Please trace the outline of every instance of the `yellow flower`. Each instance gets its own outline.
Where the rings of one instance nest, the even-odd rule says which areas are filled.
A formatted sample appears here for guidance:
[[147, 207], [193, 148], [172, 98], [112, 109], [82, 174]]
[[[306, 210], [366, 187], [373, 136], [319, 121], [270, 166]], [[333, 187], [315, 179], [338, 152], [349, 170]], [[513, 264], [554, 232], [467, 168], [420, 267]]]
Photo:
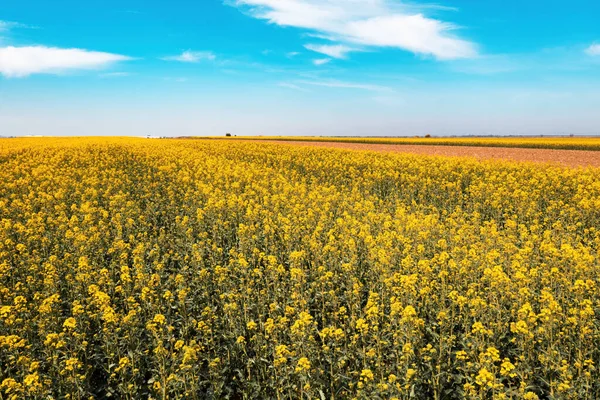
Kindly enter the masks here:
[[403, 319], [410, 320], [415, 317], [416, 317], [417, 314], [415, 309], [412, 305], [408, 305], [410, 306], [405, 307], [402, 313], [402, 315]]
[[298, 360], [296, 368], [295, 367], [295, 372], [300, 373], [302, 373], [310, 370], [311, 366], [311, 365], [310, 361], [305, 357], [303, 357]]
[[153, 319], [153, 322], [160, 325], [164, 325], [166, 320], [164, 316], [165, 315], [160, 314], [156, 314]]
[[192, 346], [184, 346], [183, 349], [184, 354], [182, 360], [182, 364], [184, 365], [188, 365], [193, 363], [197, 361], [198, 359], [198, 353], [196, 347]]
[[472, 326], [472, 332], [476, 334], [478, 333], [483, 334], [487, 334], [487, 330], [481, 322], [475, 322]]
[[15, 379], [11, 378], [5, 378], [0, 385], [0, 389], [1, 389], [7, 394], [13, 394], [20, 391], [21, 389], [21, 384], [18, 383]]
[[360, 331], [363, 334], [361, 335], [365, 335], [367, 334], [369, 330], [369, 326], [367, 322], [363, 319], [361, 318], [356, 321], [356, 329]]
[[476, 391], [475, 386], [470, 383], [465, 383], [463, 386], [463, 388], [467, 394], [472, 395], [470, 396], [475, 395]]
[[313, 317], [309, 313], [305, 312], [301, 312], [298, 319], [294, 323], [291, 328], [292, 333], [299, 335], [304, 334], [313, 324]]
[[495, 381], [495, 377], [493, 373], [489, 372], [486, 368], [481, 368], [476, 378], [476, 383], [480, 386], [484, 386], [493, 387], [494, 381]]
[[288, 346], [284, 345], [277, 345], [275, 349], [275, 353], [277, 357], [286, 357], [290, 355], [290, 351], [288, 350]]
[[127, 357], [123, 357], [119, 359], [119, 364], [116, 369], [115, 367], [115, 372], [119, 372], [126, 368], [130, 363], [130, 359]]
[[492, 347], [489, 347], [486, 352], [485, 355], [487, 358], [494, 362], [500, 360], [499, 353], [499, 352], [496, 348]]
[[66, 319], [64, 323], [63, 322], [63, 327], [69, 329], [75, 329], [77, 324], [75, 318], [71, 317], [67, 319]]
[[368, 382], [373, 380], [374, 379], [374, 375], [372, 371], [369, 369], [363, 369], [361, 372], [360, 376], [362, 381]]
[[513, 377], [517, 375], [511, 372], [515, 369], [515, 366], [511, 363], [509, 359], [505, 358], [502, 363], [501, 366], [501, 372], [500, 372], [502, 376], [509, 376]]
[[220, 365], [221, 361], [221, 360], [218, 356], [210, 361], [209, 366], [211, 368], [216, 368]]
[[65, 366], [64, 371], [67, 372], [71, 372], [75, 371], [81, 367], [81, 365], [80, 361], [76, 358], [70, 358], [65, 361]]
[[572, 388], [571, 387], [569, 383], [565, 382], [561, 382], [558, 386], [557, 388], [559, 392], [563, 392], [567, 391]]

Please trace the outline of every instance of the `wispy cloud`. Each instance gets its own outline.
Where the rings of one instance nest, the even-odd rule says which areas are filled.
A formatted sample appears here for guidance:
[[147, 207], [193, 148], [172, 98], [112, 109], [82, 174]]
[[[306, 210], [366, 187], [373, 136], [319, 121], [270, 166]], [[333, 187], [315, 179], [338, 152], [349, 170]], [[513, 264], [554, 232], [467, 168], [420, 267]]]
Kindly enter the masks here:
[[10, 42], [8, 40], [12, 30], [17, 29], [38, 29], [37, 27], [16, 22], [0, 20], [0, 47], [6, 42]]
[[131, 73], [127, 72], [112, 72], [108, 73], [103, 73], [99, 75], [100, 77], [105, 78], [112, 78], [127, 77], [132, 75]]
[[274, 24], [305, 29], [334, 41], [341, 45], [389, 48], [398, 48], [422, 55], [429, 55], [441, 60], [445, 60], [474, 57], [477, 53], [476, 45], [455, 35], [457, 26], [437, 19], [429, 18], [395, 0], [236, 0], [232, 3], [248, 11], [253, 17], [266, 20]]
[[0, 74], [10, 78], [19, 77], [25, 77], [34, 74], [58, 74], [74, 70], [85, 70], [103, 68], [120, 61], [132, 60], [131, 58], [123, 55], [72, 48], [68, 49], [40, 46], [17, 47], [10, 46], [0, 48]]
[[[600, 44], [592, 44], [586, 48], [580, 46], [543, 48], [535, 52], [487, 55], [481, 55], [475, 58], [466, 60], [455, 60], [445, 64], [450, 71], [468, 74], [479, 75], [491, 75], [510, 74], [535, 71], [537, 73], [555, 71], [583, 71], [597, 68], [597, 61], [600, 61]], [[586, 53], [590, 57], [585, 57]]]
[[481, 56], [473, 59], [465, 60], [455, 60], [447, 64], [452, 71], [468, 74], [479, 75], [493, 75], [514, 72], [525, 68], [528, 61], [518, 57], [506, 55], [491, 55], [487, 56]]
[[344, 45], [322, 45], [308, 44], [304, 46], [307, 49], [319, 53], [327, 55], [327, 56], [339, 59], [343, 59], [347, 58], [347, 54], [353, 51], [357, 51], [357, 50], [348, 46]]
[[282, 82], [277, 85], [280, 87], [291, 89], [304, 92], [310, 92], [308, 89], [304, 88], [292, 83], [286, 82]]
[[348, 82], [333, 80], [322, 81], [318, 80], [301, 80], [296, 82], [305, 85], [317, 86], [335, 88], [356, 89], [377, 92], [393, 92], [393, 89], [389, 88], [389, 87], [377, 85]]
[[455, 11], [455, 12], [459, 11], [459, 7], [448, 6], [437, 4], [426, 4], [417, 6], [415, 6], [419, 9], [429, 9], [445, 11]]
[[295, 90], [306, 92], [310, 92], [311, 91], [304, 86], [313, 86], [330, 88], [353, 89], [362, 90], [380, 93], [394, 93], [394, 90], [388, 87], [379, 85], [333, 80], [311, 80], [307, 79], [305, 80], [298, 80], [291, 82], [282, 82], [278, 84], [278, 86]]
[[14, 28], [25, 28], [28, 26], [26, 25], [14, 22], [0, 20], [0, 32], [6, 32]]
[[600, 56], [600, 44], [593, 44], [591, 45], [585, 49], [585, 53], [592, 56]]
[[184, 83], [188, 81], [188, 78], [182, 77], [164, 77], [163, 80], [165, 81], [179, 83]]
[[332, 61], [331, 60], [330, 58], [324, 58], [322, 59], [314, 59], [313, 62], [314, 65], [319, 66], [324, 65]]
[[193, 51], [189, 50], [181, 53], [181, 54], [174, 56], [169, 56], [161, 58], [162, 60], [169, 61], [174, 61], [188, 63], [197, 63], [205, 60], [212, 61], [216, 60], [216, 56], [213, 52], [207, 51]]
[[299, 52], [293, 51], [295, 52], [290, 52], [286, 53], [286, 55], [288, 58], [292, 58], [300, 54]]

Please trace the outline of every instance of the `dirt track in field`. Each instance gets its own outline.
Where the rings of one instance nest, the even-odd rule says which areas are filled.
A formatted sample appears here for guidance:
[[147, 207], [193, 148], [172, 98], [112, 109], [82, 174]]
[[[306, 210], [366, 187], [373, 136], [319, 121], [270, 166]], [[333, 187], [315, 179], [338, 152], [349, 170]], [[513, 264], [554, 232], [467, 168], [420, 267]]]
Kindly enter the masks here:
[[293, 141], [274, 141], [269, 142], [299, 146], [312, 147], [338, 148], [342, 149], [375, 151], [456, 157], [473, 157], [479, 159], [509, 160], [523, 162], [529, 162], [552, 163], [570, 167], [600, 167], [600, 151], [570, 150], [537, 149], [521, 148], [491, 147], [459, 146], [429, 145], [404, 145], [348, 143], [340, 142], [315, 142]]

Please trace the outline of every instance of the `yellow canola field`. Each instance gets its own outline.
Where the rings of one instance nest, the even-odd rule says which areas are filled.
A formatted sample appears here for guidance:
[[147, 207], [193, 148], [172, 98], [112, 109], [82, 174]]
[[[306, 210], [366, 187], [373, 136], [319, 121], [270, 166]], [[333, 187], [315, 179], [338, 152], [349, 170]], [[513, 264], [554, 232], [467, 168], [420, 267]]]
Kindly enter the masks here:
[[600, 397], [599, 365], [600, 361], [600, 169], [570, 169], [543, 165], [359, 152], [247, 142], [84, 138], [0, 140], [0, 399], [46, 398], [261, 399], [594, 399]]
[[258, 140], [303, 141], [356, 143], [410, 145], [429, 145], [462, 146], [498, 147], [521, 148], [566, 149], [572, 150], [583, 150], [596, 151], [600, 150], [600, 137], [596, 136], [582, 137], [433, 137], [429, 138], [419, 137], [386, 138], [380, 137], [329, 137], [307, 136], [246, 136], [237, 138], [211, 137], [211, 139], [231, 139]]

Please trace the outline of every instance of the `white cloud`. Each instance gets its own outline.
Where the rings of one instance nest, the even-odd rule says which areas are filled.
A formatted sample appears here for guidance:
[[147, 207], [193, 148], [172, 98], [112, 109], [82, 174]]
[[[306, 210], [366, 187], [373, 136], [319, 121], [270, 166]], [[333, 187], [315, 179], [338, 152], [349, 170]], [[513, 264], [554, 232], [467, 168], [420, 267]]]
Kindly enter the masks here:
[[340, 81], [334, 80], [324, 81], [303, 80], [297, 82], [299, 83], [307, 85], [335, 88], [357, 89], [376, 92], [394, 92], [391, 88], [384, 86], [347, 82]]
[[168, 61], [174, 61], [190, 63], [197, 63], [204, 60], [212, 61], [216, 60], [216, 55], [209, 51], [192, 51], [188, 50], [183, 52], [179, 55], [175, 56], [164, 57], [161, 59]]
[[292, 58], [300, 54], [299, 52], [289, 52], [287, 54], [286, 52], [286, 56], [289, 58]]
[[306, 49], [319, 53], [327, 55], [327, 56], [339, 59], [344, 59], [347, 57], [347, 53], [351, 52], [356, 50], [350, 47], [343, 45], [320, 45], [309, 44], [305, 45]]
[[585, 50], [586, 54], [593, 56], [600, 56], [600, 44], [592, 44]]
[[129, 60], [132, 58], [116, 54], [78, 49], [68, 49], [40, 46], [17, 47], [9, 46], [0, 48], [0, 74], [10, 78], [15, 77], [24, 77], [33, 74], [58, 74], [66, 71], [75, 70], [81, 70], [102, 68], [119, 61]]
[[329, 58], [326, 58], [322, 59], [317, 59], [313, 60], [313, 64], [317, 66], [325, 65], [326, 64], [330, 62], [332, 60]]
[[396, 15], [376, 17], [365, 20], [350, 22], [347, 27], [347, 31], [352, 41], [360, 44], [384, 47], [395, 47], [405, 49], [417, 54], [432, 55], [439, 59], [445, 60], [474, 57], [476, 53], [471, 43], [453, 37], [445, 36], [446, 32], [452, 29], [451, 25], [427, 18], [420, 14], [415, 15]]
[[387, 47], [403, 49], [421, 55], [428, 55], [443, 60], [475, 57], [477, 53], [475, 44], [454, 35], [455, 25], [427, 17], [411, 8], [403, 5], [396, 0], [236, 0], [234, 4], [249, 10], [253, 17], [266, 20], [274, 24], [311, 30], [313, 34], [328, 38], [340, 44], [379, 47]]

